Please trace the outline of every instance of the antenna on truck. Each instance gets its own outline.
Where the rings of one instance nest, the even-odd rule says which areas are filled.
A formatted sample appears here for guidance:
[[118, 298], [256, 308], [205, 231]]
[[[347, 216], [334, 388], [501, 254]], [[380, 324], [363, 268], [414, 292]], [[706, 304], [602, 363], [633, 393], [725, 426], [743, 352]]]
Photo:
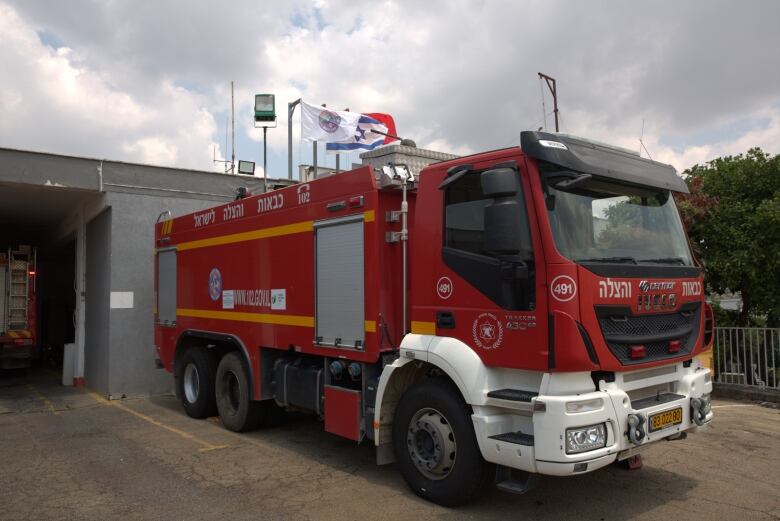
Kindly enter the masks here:
[[639, 140], [640, 146], [639, 154], [641, 158], [641, 152], [643, 148], [646, 153], [647, 153], [648, 158], [652, 160], [652, 158], [650, 154], [643, 141], [644, 128], [645, 124], [645, 119], [643, 118], [642, 122], [642, 126]]

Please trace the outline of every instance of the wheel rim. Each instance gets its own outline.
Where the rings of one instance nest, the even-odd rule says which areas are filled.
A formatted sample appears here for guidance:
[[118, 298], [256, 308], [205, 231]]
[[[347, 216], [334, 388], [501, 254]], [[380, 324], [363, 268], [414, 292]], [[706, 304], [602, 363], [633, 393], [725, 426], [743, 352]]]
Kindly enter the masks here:
[[454, 468], [457, 452], [456, 440], [450, 423], [444, 415], [432, 408], [425, 408], [418, 411], [411, 419], [407, 433], [407, 448], [411, 459], [417, 469], [427, 478], [437, 480], [446, 478]]
[[193, 363], [189, 363], [185, 368], [184, 377], [184, 390], [186, 399], [189, 403], [193, 403], [197, 401], [199, 393], [199, 376], [197, 367]]
[[225, 373], [224, 381], [225, 385], [227, 402], [230, 408], [232, 413], [237, 412], [240, 406], [240, 402], [241, 398], [240, 394], [241, 390], [239, 381], [236, 375], [231, 370]]

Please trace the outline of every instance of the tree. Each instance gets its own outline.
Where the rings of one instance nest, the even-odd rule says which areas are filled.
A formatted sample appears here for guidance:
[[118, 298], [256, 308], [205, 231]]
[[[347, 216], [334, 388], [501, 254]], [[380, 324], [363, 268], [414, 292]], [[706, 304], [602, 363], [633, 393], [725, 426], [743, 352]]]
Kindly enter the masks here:
[[743, 304], [737, 325], [747, 325], [751, 316], [766, 315], [768, 325], [777, 325], [780, 319], [780, 154], [773, 157], [754, 147], [743, 155], [721, 157], [703, 165], [697, 165], [685, 171], [684, 175], [691, 193], [676, 198], [695, 253], [704, 265], [709, 289], [719, 293], [740, 292]]

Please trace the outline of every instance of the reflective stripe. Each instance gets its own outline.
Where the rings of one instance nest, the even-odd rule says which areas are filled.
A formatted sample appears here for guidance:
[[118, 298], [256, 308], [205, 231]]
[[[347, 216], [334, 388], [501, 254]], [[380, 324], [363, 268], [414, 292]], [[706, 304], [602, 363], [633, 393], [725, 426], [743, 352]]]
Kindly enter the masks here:
[[250, 231], [197, 240], [181, 243], [176, 246], [177, 250], [181, 251], [193, 249], [234, 243], [299, 233], [311, 232], [313, 229], [313, 221], [302, 222]]
[[436, 327], [434, 322], [412, 321], [411, 324], [411, 332], [415, 334], [432, 335], [436, 335]]
[[314, 317], [305, 316], [259, 313], [194, 309], [180, 308], [176, 308], [177, 316], [182, 317], [203, 318], [258, 323], [307, 327], [314, 328]]
[[[206, 310], [182, 308], [177, 308], [177, 316], [196, 318], [203, 318], [258, 323], [281, 325], [287, 325], [305, 327], [314, 327], [314, 317], [304, 316], [271, 314], [228, 311]], [[372, 321], [366, 320], [364, 323], [365, 331], [372, 333], [376, 332], [376, 321]]]

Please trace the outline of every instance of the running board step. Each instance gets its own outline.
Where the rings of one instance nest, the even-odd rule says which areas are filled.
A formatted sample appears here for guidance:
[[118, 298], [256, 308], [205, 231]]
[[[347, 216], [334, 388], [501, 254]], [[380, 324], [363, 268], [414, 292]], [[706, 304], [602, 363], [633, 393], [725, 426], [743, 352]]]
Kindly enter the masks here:
[[487, 397], [492, 398], [512, 401], [527, 402], [531, 402], [533, 398], [537, 397], [538, 393], [515, 389], [506, 388], [506, 389], [495, 390], [488, 392]]
[[534, 436], [517, 431], [518, 432], [512, 432], [495, 435], [488, 437], [491, 439], [526, 446], [534, 446]]
[[497, 465], [496, 470], [495, 484], [497, 488], [503, 491], [516, 494], [523, 494], [535, 488], [538, 484], [538, 475], [534, 473], [530, 473], [517, 471], [518, 473], [523, 474], [524, 479], [517, 479], [512, 476], [512, 468], [501, 465]]

